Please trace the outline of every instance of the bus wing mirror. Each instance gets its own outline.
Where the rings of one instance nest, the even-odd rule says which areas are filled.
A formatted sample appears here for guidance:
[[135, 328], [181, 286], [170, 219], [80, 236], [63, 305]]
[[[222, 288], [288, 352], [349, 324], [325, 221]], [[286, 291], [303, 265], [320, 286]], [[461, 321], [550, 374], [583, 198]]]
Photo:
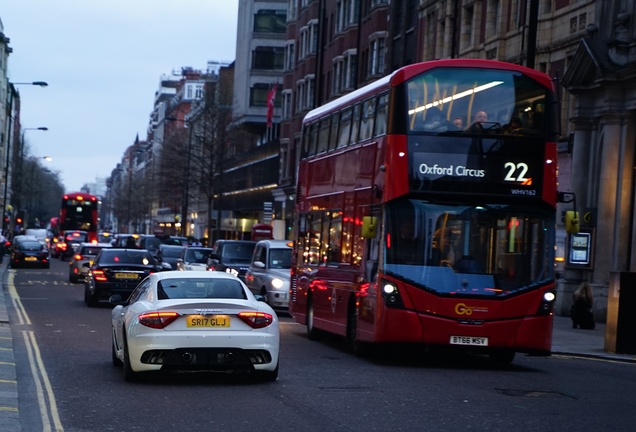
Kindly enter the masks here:
[[579, 226], [580, 228], [579, 220], [579, 216], [578, 212], [574, 211], [566, 211], [565, 218], [565, 222], [566, 232], [570, 234], [575, 234], [579, 232]]
[[363, 219], [361, 235], [363, 238], [370, 239], [375, 238], [377, 233], [377, 217], [371, 216], [364, 216]]

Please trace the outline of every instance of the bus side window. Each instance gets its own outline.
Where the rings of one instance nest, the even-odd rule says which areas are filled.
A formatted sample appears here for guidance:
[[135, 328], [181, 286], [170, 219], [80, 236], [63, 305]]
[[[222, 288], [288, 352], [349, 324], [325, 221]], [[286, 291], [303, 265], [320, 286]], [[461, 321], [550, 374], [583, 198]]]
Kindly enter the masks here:
[[336, 112], [331, 118], [331, 128], [329, 141], [327, 151], [332, 150], [336, 148], [338, 143], [338, 134], [339, 122], [340, 114]]
[[384, 94], [385, 95], [380, 96], [378, 100], [377, 114], [376, 115], [374, 136], [376, 137], [381, 136], [386, 134], [387, 126], [388, 95]]
[[307, 156], [313, 156], [317, 153], [316, 152], [318, 141], [319, 123], [317, 122], [310, 126], [309, 146]]
[[337, 147], [340, 148], [345, 147], [349, 145], [350, 136], [352, 119], [352, 109], [348, 108], [341, 113], [340, 122], [340, 127], [338, 136]]
[[311, 127], [307, 126], [303, 128], [302, 137], [302, 149], [301, 158], [305, 158], [309, 155], [310, 139], [310, 128]]
[[320, 125], [318, 136], [318, 145], [316, 153], [317, 154], [325, 153], [328, 147], [330, 127], [331, 122], [331, 118], [328, 117], [321, 120]]
[[371, 138], [373, 130], [375, 117], [375, 99], [370, 99], [363, 102], [362, 111], [362, 117], [360, 131], [360, 140], [365, 140]]
[[352, 144], [358, 142], [360, 122], [361, 104], [356, 104], [353, 108], [352, 122], [351, 133], [350, 143]]

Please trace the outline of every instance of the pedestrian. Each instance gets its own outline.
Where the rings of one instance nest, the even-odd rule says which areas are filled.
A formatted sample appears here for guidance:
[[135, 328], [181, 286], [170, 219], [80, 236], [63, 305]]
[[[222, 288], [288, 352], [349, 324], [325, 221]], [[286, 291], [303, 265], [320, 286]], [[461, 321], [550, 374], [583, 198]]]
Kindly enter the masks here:
[[192, 242], [192, 246], [194, 246], [198, 247], [202, 246], [202, 244], [199, 239], [196, 239], [195, 237], [193, 244]]
[[591, 311], [593, 304], [593, 295], [590, 283], [586, 281], [583, 281], [573, 295], [573, 304], [570, 310], [573, 328], [590, 329], [594, 329], [595, 327], [594, 317]]

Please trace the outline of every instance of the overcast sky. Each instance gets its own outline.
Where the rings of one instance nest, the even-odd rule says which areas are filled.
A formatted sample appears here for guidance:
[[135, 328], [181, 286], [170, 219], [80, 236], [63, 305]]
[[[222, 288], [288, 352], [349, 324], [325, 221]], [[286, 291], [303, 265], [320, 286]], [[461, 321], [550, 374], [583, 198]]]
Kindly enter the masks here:
[[136, 136], [145, 139], [154, 97], [161, 76], [185, 65], [204, 70], [208, 60], [232, 62], [235, 58], [238, 0], [113, 0], [103, 1], [81, 0], [0, 0], [0, 18], [13, 51], [8, 59], [8, 77], [11, 82], [45, 81], [50, 85], [44, 88], [27, 85], [16, 86], [20, 93], [22, 102], [21, 120], [23, 128], [49, 127], [48, 131], [25, 130], [25, 137], [34, 155], [54, 158], [48, 166], [59, 173], [67, 192], [78, 191], [83, 184], [95, 182], [96, 177], [107, 177], [121, 159], [125, 149], [134, 142]]

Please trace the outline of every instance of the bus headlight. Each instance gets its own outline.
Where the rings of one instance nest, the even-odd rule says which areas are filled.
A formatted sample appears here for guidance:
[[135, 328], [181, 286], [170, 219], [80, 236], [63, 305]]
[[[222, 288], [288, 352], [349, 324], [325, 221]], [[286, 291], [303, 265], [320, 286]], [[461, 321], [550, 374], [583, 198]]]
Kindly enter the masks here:
[[403, 308], [403, 303], [400, 294], [396, 285], [390, 282], [386, 281], [381, 281], [381, 291], [384, 302], [387, 307], [398, 308]]
[[537, 311], [537, 316], [543, 316], [550, 315], [553, 311], [554, 304], [556, 299], [556, 295], [554, 291], [549, 290], [544, 292], [542, 300]]

